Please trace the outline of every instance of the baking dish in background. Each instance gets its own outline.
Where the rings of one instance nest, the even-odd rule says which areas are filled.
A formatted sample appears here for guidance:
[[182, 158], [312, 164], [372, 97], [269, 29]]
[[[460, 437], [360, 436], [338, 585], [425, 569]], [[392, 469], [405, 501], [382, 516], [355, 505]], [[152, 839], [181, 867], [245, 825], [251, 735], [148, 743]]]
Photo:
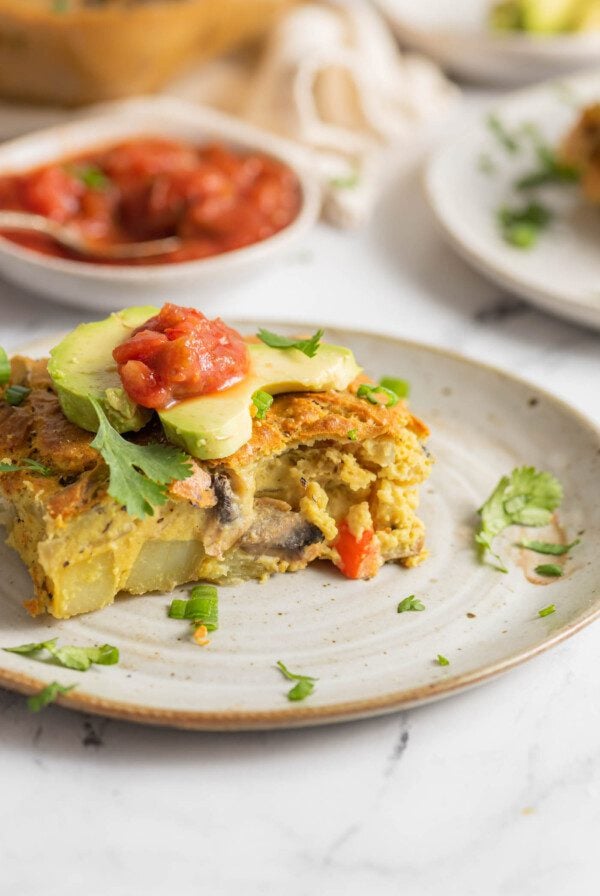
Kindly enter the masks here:
[[0, 0], [0, 96], [18, 101], [64, 105], [76, 105], [119, 98], [158, 90], [171, 76], [191, 62], [208, 59], [263, 34], [277, 15], [296, 0]]

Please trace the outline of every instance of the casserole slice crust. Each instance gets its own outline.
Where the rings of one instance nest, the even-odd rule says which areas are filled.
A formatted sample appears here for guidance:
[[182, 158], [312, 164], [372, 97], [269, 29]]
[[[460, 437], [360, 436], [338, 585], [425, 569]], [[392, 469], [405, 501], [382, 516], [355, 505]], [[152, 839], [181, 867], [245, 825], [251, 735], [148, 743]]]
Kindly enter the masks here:
[[[318, 558], [341, 564], [336, 545], [341, 524], [357, 539], [373, 529], [375, 549], [368, 575], [374, 575], [381, 564], [392, 559], [410, 567], [424, 559], [424, 527], [416, 515], [419, 485], [427, 478], [432, 461], [423, 443], [429, 431], [402, 403], [388, 409], [356, 397], [357, 382], [345, 392], [293, 393], [276, 396], [265, 420], [254, 420], [252, 439], [227, 459], [193, 462], [194, 476], [171, 484], [168, 502], [143, 519], [133, 518], [107, 494], [108, 468], [90, 443], [94, 436], [65, 420], [44, 363], [19, 357], [12, 360], [12, 382], [30, 386], [31, 392], [18, 408], [0, 401], [0, 461], [15, 463], [29, 457], [52, 469], [48, 476], [26, 470], [0, 474], [0, 501], [9, 544], [17, 550], [31, 573], [36, 596], [25, 604], [32, 615], [47, 612], [61, 619], [109, 605], [119, 591], [141, 594], [200, 579], [223, 584], [301, 569]], [[161, 428], [152, 424], [129, 438], [146, 442], [163, 440]]]

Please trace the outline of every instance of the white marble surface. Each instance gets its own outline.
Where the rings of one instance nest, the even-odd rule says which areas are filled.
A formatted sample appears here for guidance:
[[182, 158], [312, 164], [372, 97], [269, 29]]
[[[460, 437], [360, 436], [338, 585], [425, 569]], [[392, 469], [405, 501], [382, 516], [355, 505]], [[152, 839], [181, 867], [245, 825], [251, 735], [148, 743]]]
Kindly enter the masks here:
[[[595, 896], [600, 890], [597, 845], [600, 829], [600, 680], [598, 674], [598, 625], [485, 687], [430, 706], [376, 720], [287, 733], [212, 735], [143, 728], [51, 709], [30, 716], [21, 697], [0, 690], [0, 893], [109, 896], [194, 894], [402, 896]], [[410, 171], [389, 190], [372, 225], [362, 233], [344, 234], [321, 227], [281, 266], [223, 298], [219, 314], [333, 322], [395, 333], [453, 349], [515, 371], [559, 395], [600, 423], [600, 335], [543, 315], [478, 277], [440, 241], [422, 198], [417, 170]], [[8, 348], [75, 323], [79, 315], [0, 284], [0, 342]]]

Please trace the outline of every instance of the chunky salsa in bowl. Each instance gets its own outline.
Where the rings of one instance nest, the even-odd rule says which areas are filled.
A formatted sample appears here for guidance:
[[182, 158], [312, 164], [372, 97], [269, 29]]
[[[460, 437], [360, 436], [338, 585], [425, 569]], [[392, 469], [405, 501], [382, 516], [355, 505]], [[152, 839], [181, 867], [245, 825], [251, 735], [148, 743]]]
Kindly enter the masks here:
[[208, 258], [263, 241], [292, 224], [301, 207], [301, 187], [297, 176], [287, 164], [260, 151], [234, 149], [222, 142], [211, 141], [199, 145], [188, 141], [141, 135], [122, 140], [26, 170], [0, 176], [0, 209], [33, 213], [78, 231], [89, 245], [106, 248], [176, 236], [180, 244], [172, 251], [149, 258], [108, 260], [69, 249], [45, 235], [33, 232], [1, 230], [2, 236], [19, 245], [50, 256], [97, 264], [162, 265]]

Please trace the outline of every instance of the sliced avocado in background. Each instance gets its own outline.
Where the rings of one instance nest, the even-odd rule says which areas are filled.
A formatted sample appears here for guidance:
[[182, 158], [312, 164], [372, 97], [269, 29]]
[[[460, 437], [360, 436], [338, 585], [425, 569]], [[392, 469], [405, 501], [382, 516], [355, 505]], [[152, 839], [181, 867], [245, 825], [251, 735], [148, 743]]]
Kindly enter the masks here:
[[568, 30], [577, 4], [570, 0], [521, 0], [522, 12], [524, 29], [530, 33], [551, 34]]
[[553, 34], [562, 33], [576, 29], [586, 0], [577, 0], [506, 0], [493, 7], [491, 14], [491, 20], [492, 26], [499, 30], [509, 31], [519, 30], [534, 34]]
[[70, 421], [82, 428], [94, 432], [98, 429], [97, 416], [89, 399], [94, 398], [99, 401], [111, 423], [118, 432], [137, 431], [150, 419], [152, 411], [139, 406], [129, 398], [122, 386], [112, 354], [113, 349], [130, 336], [133, 330], [158, 313], [159, 309], [153, 306], [138, 306], [114, 313], [102, 321], [79, 325], [70, 333], [51, 351], [48, 369], [56, 389], [63, 412]]
[[282, 392], [344, 390], [361, 371], [349, 349], [322, 343], [312, 359], [297, 349], [275, 349], [261, 343], [248, 345], [251, 358], [251, 372], [245, 379], [229, 389], [181, 402], [158, 413], [168, 440], [183, 448], [194, 457], [205, 459], [226, 457], [235, 452], [250, 439], [252, 432], [251, 404], [253, 395], [258, 389], [274, 395]]

